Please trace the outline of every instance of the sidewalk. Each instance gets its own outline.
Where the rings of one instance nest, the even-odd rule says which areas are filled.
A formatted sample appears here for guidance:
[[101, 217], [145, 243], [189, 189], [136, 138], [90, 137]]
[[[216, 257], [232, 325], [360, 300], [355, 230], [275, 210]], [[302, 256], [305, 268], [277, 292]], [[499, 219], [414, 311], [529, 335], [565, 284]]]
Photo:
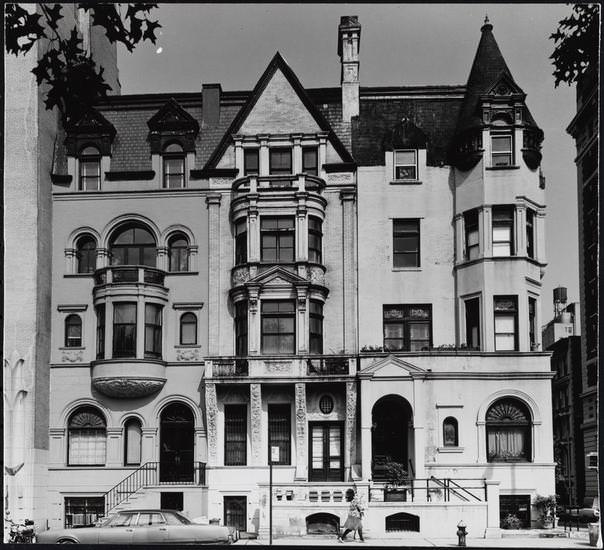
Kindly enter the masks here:
[[[368, 538], [364, 544], [357, 540], [350, 539], [342, 544], [338, 543], [334, 537], [310, 536], [286, 537], [273, 538], [273, 546], [323, 546], [346, 547], [380, 546], [389, 547], [458, 547], [457, 538], [423, 537], [378, 539]], [[541, 538], [533, 532], [527, 536], [516, 534], [498, 539], [467, 538], [467, 548], [561, 548], [590, 549], [587, 533], [574, 533], [569, 537], [563, 537]], [[268, 540], [241, 540], [234, 544], [243, 545], [268, 545]]]

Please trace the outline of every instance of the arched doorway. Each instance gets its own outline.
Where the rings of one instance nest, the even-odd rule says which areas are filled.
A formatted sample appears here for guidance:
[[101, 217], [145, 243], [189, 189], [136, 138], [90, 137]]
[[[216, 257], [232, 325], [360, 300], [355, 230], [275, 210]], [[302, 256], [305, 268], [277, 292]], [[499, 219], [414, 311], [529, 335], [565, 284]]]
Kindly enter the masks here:
[[388, 395], [378, 400], [372, 410], [372, 480], [385, 480], [387, 464], [393, 462], [402, 464], [405, 469], [409, 471], [410, 444], [412, 440], [412, 433], [410, 429], [413, 416], [410, 404], [402, 396]]
[[172, 403], [161, 412], [160, 421], [160, 482], [188, 482], [194, 480], [194, 418], [191, 409], [182, 403]]

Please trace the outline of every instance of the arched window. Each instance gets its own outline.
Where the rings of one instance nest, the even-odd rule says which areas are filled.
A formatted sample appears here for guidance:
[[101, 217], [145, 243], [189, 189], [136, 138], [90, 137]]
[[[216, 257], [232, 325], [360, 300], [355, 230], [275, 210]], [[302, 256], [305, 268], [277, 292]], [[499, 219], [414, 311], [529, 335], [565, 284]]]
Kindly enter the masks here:
[[88, 146], [81, 151], [79, 157], [79, 190], [84, 191], [92, 191], [100, 189], [100, 170], [101, 156], [99, 151], [96, 147]]
[[141, 462], [141, 449], [142, 433], [141, 424], [139, 420], [135, 418], [129, 418], [124, 425], [124, 465], [139, 465]]
[[97, 246], [96, 241], [91, 235], [84, 235], [77, 240], [76, 245], [77, 273], [91, 273], [95, 271], [96, 267]]
[[407, 531], [420, 532], [420, 521], [419, 516], [407, 513], [401, 512], [385, 517], [385, 529], [387, 532], [400, 531]]
[[197, 318], [195, 314], [190, 312], [187, 312], [182, 315], [180, 319], [180, 345], [192, 345], [197, 344]]
[[185, 157], [183, 149], [181, 145], [177, 143], [171, 143], [166, 146], [163, 151], [163, 188], [183, 188], [185, 185]]
[[189, 270], [189, 244], [187, 239], [183, 234], [179, 233], [172, 236], [168, 241], [169, 257], [169, 272], [184, 272]]
[[531, 460], [531, 425], [530, 414], [526, 405], [514, 398], [504, 398], [493, 403], [486, 413], [487, 457], [489, 462], [515, 462]]
[[85, 406], [77, 409], [70, 417], [68, 423], [68, 465], [88, 465], [101, 466], [105, 464], [106, 456], [106, 422], [101, 412], [93, 406]]
[[75, 314], [71, 314], [66, 317], [65, 322], [65, 347], [80, 347], [82, 344], [82, 322], [80, 316]]
[[143, 265], [156, 267], [156, 243], [153, 235], [148, 229], [141, 225], [133, 224], [121, 228], [115, 232], [110, 241], [111, 265]]
[[444, 446], [452, 446], [457, 447], [459, 443], [458, 436], [458, 424], [457, 420], [453, 417], [447, 417], [443, 423], [443, 440]]

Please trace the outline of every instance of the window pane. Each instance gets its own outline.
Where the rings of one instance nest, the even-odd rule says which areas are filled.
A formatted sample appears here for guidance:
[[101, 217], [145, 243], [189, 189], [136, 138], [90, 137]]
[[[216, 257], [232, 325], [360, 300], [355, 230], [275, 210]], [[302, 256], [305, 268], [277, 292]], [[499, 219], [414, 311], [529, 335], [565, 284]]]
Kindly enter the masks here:
[[323, 432], [322, 427], [317, 426], [313, 426], [312, 431], [312, 469], [323, 469]]
[[511, 151], [511, 136], [492, 136], [492, 152], [507, 152]]
[[409, 323], [410, 331], [410, 338], [413, 339], [429, 340], [430, 330], [430, 326], [425, 323], [417, 324], [419, 323]]
[[511, 227], [507, 226], [493, 226], [493, 241], [505, 241], [509, 242], [511, 239]]
[[140, 464], [141, 460], [141, 428], [138, 421], [129, 421], [126, 425], [126, 451], [125, 464]]
[[493, 256], [497, 257], [510, 256], [511, 254], [511, 248], [509, 243], [495, 243], [494, 241], [493, 246]]
[[507, 153], [494, 153], [492, 156], [493, 162], [492, 160], [493, 166], [510, 166], [512, 163], [512, 158], [511, 154]]
[[394, 258], [394, 267], [419, 267], [418, 254], [416, 253], [411, 253], [407, 254], [399, 253], [395, 253]]
[[396, 157], [395, 164], [400, 165], [411, 165], [415, 164], [415, 151], [396, 151], [395, 154]]
[[402, 166], [397, 166], [395, 174], [396, 179], [417, 179], [416, 172], [416, 168], [413, 166], [406, 167]]
[[513, 334], [509, 335], [505, 334], [496, 334], [495, 339], [495, 347], [497, 351], [515, 351], [515, 339]]
[[384, 331], [385, 337], [390, 338], [404, 338], [404, 324], [399, 324], [389, 323], [384, 325]]
[[244, 149], [244, 175], [249, 175], [258, 174], [259, 170], [259, 153], [258, 149]]
[[136, 304], [114, 304], [114, 323], [136, 323]]
[[303, 148], [303, 172], [309, 174], [313, 175], [317, 175], [318, 170], [317, 148]]
[[395, 236], [394, 239], [394, 253], [407, 252], [417, 252], [419, 247], [418, 236], [403, 237]]
[[496, 332], [501, 333], [514, 333], [515, 327], [515, 320], [514, 316], [504, 316], [498, 314], [495, 318], [495, 328]]

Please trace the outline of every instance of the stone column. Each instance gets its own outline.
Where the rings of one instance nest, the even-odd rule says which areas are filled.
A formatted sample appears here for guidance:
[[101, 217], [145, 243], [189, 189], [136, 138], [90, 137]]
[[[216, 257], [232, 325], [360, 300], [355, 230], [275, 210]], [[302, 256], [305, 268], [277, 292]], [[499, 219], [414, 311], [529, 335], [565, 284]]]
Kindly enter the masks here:
[[477, 437], [477, 447], [478, 451], [477, 456], [477, 461], [479, 464], [483, 464], [487, 462], [486, 449], [486, 424], [484, 420], [482, 421], [477, 421], [476, 423], [477, 431], [476, 429]]
[[207, 431], [207, 443], [208, 449], [207, 464], [214, 467], [217, 463], [217, 446], [218, 442], [217, 425], [217, 393], [215, 383], [205, 383], [205, 401], [206, 409]]
[[354, 465], [356, 460], [356, 438], [355, 440], [356, 428], [357, 398], [357, 392], [356, 381], [346, 381], [346, 406], [345, 429], [344, 460], [345, 480], [352, 481], [352, 465]]
[[189, 257], [189, 270], [196, 273], [199, 269], [198, 262], [198, 245], [190, 245], [188, 249]]
[[302, 159], [301, 134], [295, 134], [291, 136], [293, 140], [292, 157], [292, 173], [297, 174], [302, 173]]
[[535, 258], [536, 260], [542, 263], [546, 263], [545, 236], [545, 213], [542, 209], [535, 213], [534, 220], [534, 227], [533, 229], [534, 235], [533, 242], [534, 240]]
[[260, 321], [258, 313], [258, 305], [259, 287], [248, 287], [248, 350], [251, 355], [259, 353], [260, 347], [259, 337], [260, 335]]
[[208, 332], [208, 355], [218, 355], [220, 352], [220, 299], [221, 294], [220, 275], [220, 215], [221, 193], [211, 193], [206, 196], [206, 204], [208, 209], [209, 239], [208, 262], [208, 321], [209, 325]]
[[259, 160], [259, 175], [264, 176], [269, 175], [269, 155], [268, 140], [268, 136], [263, 135], [258, 137], [260, 141]]
[[355, 278], [356, 274], [355, 263], [355, 244], [356, 240], [355, 209], [356, 191], [352, 189], [341, 191], [340, 196], [342, 204], [342, 248], [343, 270], [343, 306], [344, 310], [343, 321], [343, 339], [345, 352], [350, 353], [356, 353], [356, 307]]
[[299, 481], [306, 481], [308, 476], [308, 457], [307, 426], [306, 395], [306, 387], [304, 382], [295, 384], [295, 415], [296, 437], [296, 468], [295, 479]]
[[257, 383], [252, 383], [250, 386], [250, 409], [251, 439], [251, 466], [258, 466], [263, 465], [262, 456], [263, 445], [262, 444], [262, 407], [261, 384]]
[[122, 428], [120, 427], [108, 427], [106, 430], [107, 437], [106, 450], [106, 465], [109, 467], [118, 467], [123, 465]]
[[297, 301], [296, 299], [297, 306], [297, 317], [296, 321], [297, 327], [297, 341], [296, 345], [297, 353], [308, 353], [308, 345], [309, 339], [307, 325], [307, 287], [297, 287]]
[[136, 332], [136, 357], [140, 359], [144, 358], [145, 340], [145, 301], [143, 296], [139, 295], [137, 298], [136, 321], [137, 321]]
[[260, 262], [260, 231], [258, 217], [258, 210], [255, 204], [256, 201], [253, 198], [249, 200], [254, 200], [254, 205], [252, 205], [248, 208], [247, 225], [248, 255], [248, 262]]
[[109, 250], [105, 248], [97, 248], [96, 253], [97, 251], [96, 262], [96, 269], [99, 269], [110, 265]]
[[299, 262], [308, 260], [308, 240], [307, 217], [307, 210], [304, 197], [302, 196], [298, 196], [298, 205], [296, 215], [295, 227], [296, 235], [296, 240], [295, 259]]
[[165, 271], [169, 271], [169, 261], [168, 248], [163, 246], [161, 247], [157, 247], [156, 251], [157, 257], [156, 266], [157, 268]]
[[465, 256], [465, 235], [464, 220], [463, 215], [459, 214], [454, 217], [455, 229], [455, 243], [456, 263], [459, 264], [464, 260]]
[[492, 480], [485, 480], [487, 504], [487, 527], [485, 531], [485, 538], [501, 538], [500, 519], [500, 504], [499, 500], [500, 492], [500, 481]]
[[372, 474], [371, 470], [372, 456], [372, 419], [371, 408], [368, 402], [370, 395], [369, 389], [371, 382], [362, 379], [361, 384], [360, 398], [361, 402], [361, 412], [360, 416], [361, 428], [361, 458], [362, 480], [366, 482], [370, 479]]
[[72, 248], [66, 248], [64, 252], [65, 252], [65, 273], [72, 274], [77, 273], [77, 253], [76, 249]]
[[[415, 477], [418, 479], [426, 479], [425, 464], [425, 431], [423, 426], [414, 426], [414, 459]], [[425, 495], [418, 491], [415, 498], [419, 497], [421, 498]]]
[[526, 209], [525, 205], [516, 205], [514, 210], [515, 240], [514, 250], [516, 255], [521, 256], [526, 256], [527, 252], [526, 227]]

